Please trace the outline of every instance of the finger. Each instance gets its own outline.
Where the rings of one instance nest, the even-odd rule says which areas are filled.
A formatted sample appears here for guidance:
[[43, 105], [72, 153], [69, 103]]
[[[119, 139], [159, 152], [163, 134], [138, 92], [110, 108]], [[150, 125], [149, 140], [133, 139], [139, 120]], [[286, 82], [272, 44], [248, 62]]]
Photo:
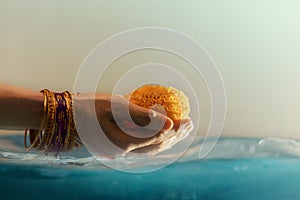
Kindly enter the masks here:
[[192, 121], [188, 118], [185, 119], [177, 120], [174, 121], [174, 125], [173, 128], [176, 132], [180, 130], [181, 129], [185, 128], [187, 125], [192, 124]]
[[179, 135], [178, 137], [180, 137], [187, 132], [191, 132], [193, 129], [194, 128], [193, 123], [190, 119], [182, 119], [184, 120], [179, 121], [181, 120], [175, 122], [174, 125], [175, 128], [171, 129], [173, 130], [163, 132], [161, 135], [160, 140], [159, 140], [154, 144], [161, 143], [163, 141], [168, 139], [174, 136]]
[[114, 123], [109, 120], [102, 120], [101, 124], [100, 122], [101, 127], [106, 135], [110, 141], [118, 147], [122, 149], [126, 152], [128, 152], [134, 149], [139, 148], [150, 145], [156, 142], [161, 140], [162, 135], [162, 131], [157, 134], [153, 136], [146, 138], [140, 138], [131, 136], [131, 135], [124, 132]]
[[188, 136], [190, 131], [184, 131], [182, 132], [174, 135], [165, 140], [160, 142], [156, 144], [152, 144], [148, 146], [147, 146], [132, 150], [131, 152], [136, 153], [146, 153], [151, 155], [155, 155], [171, 148], [176, 144], [183, 140]]
[[[116, 121], [117, 120], [132, 122], [132, 126], [136, 128], [140, 126], [148, 128], [154, 130], [160, 131], [164, 131], [169, 130], [173, 128], [173, 121], [168, 117], [160, 113], [153, 110], [142, 107], [139, 106], [129, 102], [128, 100], [118, 95], [117, 96], [113, 96], [111, 100], [112, 102], [113, 109], [115, 112], [117, 116], [112, 116], [112, 112], [110, 117]], [[128, 110], [129, 112], [130, 115], [128, 115]]]
[[[162, 139], [162, 140], [148, 146], [133, 150], [132, 152], [137, 153], [145, 153], [149, 154], [154, 155], [158, 153], [166, 150], [169, 149], [179, 142], [185, 139], [193, 129], [194, 128], [193, 123], [190, 119], [184, 119], [183, 122], [180, 127], [179, 130], [175, 131], [175, 129], [172, 130], [167, 133], [164, 133], [165, 138], [164, 136]], [[180, 124], [178, 121], [176, 122]]]
[[130, 114], [132, 118], [132, 119], [137, 125], [142, 126], [147, 126], [147, 128], [155, 130], [159, 130], [165, 131], [169, 130], [173, 128], [173, 121], [168, 117], [151, 109], [144, 108], [133, 104], [132, 104], [129, 106], [130, 110]]

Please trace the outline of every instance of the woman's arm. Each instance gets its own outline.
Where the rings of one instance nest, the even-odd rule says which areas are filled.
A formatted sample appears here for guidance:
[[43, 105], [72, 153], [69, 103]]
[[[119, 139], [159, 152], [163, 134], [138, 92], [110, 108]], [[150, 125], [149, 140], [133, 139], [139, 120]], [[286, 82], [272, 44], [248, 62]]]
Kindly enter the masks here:
[[[105, 134], [110, 141], [122, 149], [127, 152], [137, 149], [137, 152], [149, 152], [156, 153], [172, 146], [176, 143], [185, 138], [193, 128], [191, 120], [187, 119], [181, 123], [180, 121], [174, 122], [166, 116], [151, 110], [129, 103], [129, 108], [130, 114], [134, 122], [140, 126], [146, 126], [152, 120], [155, 127], [148, 127], [157, 131], [155, 135], [148, 137], [134, 137], [126, 133], [116, 124], [116, 120], [124, 120], [124, 109], [127, 105], [123, 97], [112, 97], [109, 95], [101, 94], [97, 93], [94, 97], [93, 93], [88, 95], [81, 94], [76, 97], [78, 111], [84, 116], [82, 123], [89, 123], [89, 118], [93, 115], [94, 109], [86, 109], [85, 104], [94, 101], [98, 120]], [[29, 129], [39, 129], [44, 110], [44, 98], [41, 92], [27, 89], [14, 87], [0, 84], [0, 129], [20, 130]], [[115, 113], [117, 116], [113, 116], [111, 105], [114, 100], [119, 110]], [[146, 132], [141, 132], [142, 135], [148, 133], [145, 129]], [[180, 135], [179, 132], [185, 133]], [[166, 136], [166, 132], [170, 132]], [[153, 118], [150, 119], [150, 114]]]
[[5, 85], [0, 84], [0, 129], [20, 130], [28, 128], [33, 129], [39, 129], [42, 113], [43, 115], [43, 94], [37, 91]]

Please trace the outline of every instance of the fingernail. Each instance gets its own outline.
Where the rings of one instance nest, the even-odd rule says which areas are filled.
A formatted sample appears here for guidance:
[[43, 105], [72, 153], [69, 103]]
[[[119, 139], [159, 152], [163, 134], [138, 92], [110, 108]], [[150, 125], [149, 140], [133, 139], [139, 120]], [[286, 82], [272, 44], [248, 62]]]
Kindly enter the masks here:
[[174, 124], [173, 123], [173, 122], [170, 118], [166, 117], [165, 116], [165, 120], [164, 125], [162, 129], [163, 130], [167, 131], [168, 130], [172, 129]]
[[155, 126], [157, 127], [155, 128], [158, 128], [162, 130], [169, 130], [173, 128], [173, 124], [174, 125], [172, 120], [168, 117], [164, 115], [162, 115], [162, 114], [152, 110], [150, 110], [150, 117], [152, 118], [156, 118], [155, 122], [156, 122]]

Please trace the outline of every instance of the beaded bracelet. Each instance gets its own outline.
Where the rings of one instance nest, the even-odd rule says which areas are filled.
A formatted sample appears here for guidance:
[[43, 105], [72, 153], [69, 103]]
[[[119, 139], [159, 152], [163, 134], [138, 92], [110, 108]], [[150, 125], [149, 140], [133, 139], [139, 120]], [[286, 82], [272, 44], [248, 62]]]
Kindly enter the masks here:
[[[44, 98], [44, 102], [43, 115], [41, 119], [40, 127], [38, 130], [32, 129], [25, 129], [24, 140], [25, 149], [28, 151], [34, 148], [47, 154], [50, 152], [54, 153], [57, 155], [61, 152], [67, 152], [73, 149], [82, 147], [82, 144], [78, 135], [76, 131], [74, 119], [73, 115], [72, 96], [70, 92], [66, 91], [61, 93], [56, 93], [45, 89], [40, 91], [43, 93]], [[27, 148], [27, 135], [29, 131], [29, 136], [31, 145]]]

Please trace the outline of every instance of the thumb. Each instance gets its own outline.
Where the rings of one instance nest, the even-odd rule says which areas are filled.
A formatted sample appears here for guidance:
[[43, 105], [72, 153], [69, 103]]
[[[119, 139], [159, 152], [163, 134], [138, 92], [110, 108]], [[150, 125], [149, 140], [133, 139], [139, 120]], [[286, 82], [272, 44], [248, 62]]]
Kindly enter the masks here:
[[168, 117], [167, 116], [155, 111], [151, 109], [144, 108], [133, 104], [131, 104], [129, 108], [130, 108], [130, 114], [132, 118], [132, 119], [137, 125], [142, 126], [147, 126], [147, 128], [154, 130], [162, 131], [166, 131], [172, 129], [174, 124], [173, 125], [173, 121]]

